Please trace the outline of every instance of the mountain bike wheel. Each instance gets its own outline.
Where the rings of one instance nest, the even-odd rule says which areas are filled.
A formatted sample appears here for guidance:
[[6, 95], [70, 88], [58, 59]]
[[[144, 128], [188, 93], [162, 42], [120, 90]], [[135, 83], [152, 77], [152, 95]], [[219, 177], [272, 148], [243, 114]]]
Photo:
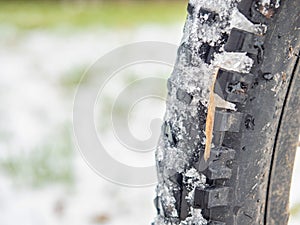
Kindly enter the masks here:
[[300, 76], [299, 72], [300, 24], [300, 0], [216, 0], [190, 0], [188, 7], [188, 15], [184, 30], [184, 35], [178, 51], [178, 58], [173, 72], [168, 82], [168, 93], [167, 108], [156, 154], [158, 175], [157, 197], [155, 203], [158, 213], [154, 225], [202, 225], [206, 224], [221, 225], [276, 225], [286, 225], [289, 217], [288, 207], [291, 178], [300, 124]]

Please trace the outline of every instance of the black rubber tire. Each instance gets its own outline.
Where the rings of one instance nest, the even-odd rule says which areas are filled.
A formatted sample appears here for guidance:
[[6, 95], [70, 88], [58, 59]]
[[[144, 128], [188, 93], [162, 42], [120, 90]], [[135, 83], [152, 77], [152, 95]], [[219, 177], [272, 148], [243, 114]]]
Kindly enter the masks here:
[[[221, 70], [217, 79], [222, 88], [214, 91], [227, 96], [227, 100], [235, 102], [239, 113], [217, 110], [214, 131], [214, 142], [218, 150], [212, 150], [213, 160], [209, 160], [209, 166], [203, 170], [197, 161], [194, 165], [207, 177], [208, 185], [205, 189], [201, 188], [195, 190], [193, 207], [202, 209], [202, 213], [208, 224], [223, 225], [287, 225], [289, 216], [289, 196], [292, 173], [300, 124], [300, 71], [299, 55], [300, 45], [300, 0], [282, 0], [278, 9], [270, 7], [269, 11], [263, 15], [257, 9], [257, 1], [249, 0], [242, 0], [238, 8], [250, 21], [268, 25], [268, 30], [259, 49], [255, 45], [253, 35], [233, 28], [225, 46], [225, 51], [248, 51], [248, 55], [255, 61], [250, 74], [247, 78], [236, 73]], [[176, 199], [178, 207], [179, 221], [171, 224], [178, 224], [186, 218], [190, 209], [185, 199], [186, 192], [179, 173], [177, 179], [178, 183], [182, 185], [180, 198]], [[245, 93], [238, 93], [234, 95], [226, 94], [225, 90], [234, 77], [235, 82], [246, 83], [249, 87]], [[225, 129], [218, 123], [226, 120], [229, 128]], [[159, 214], [163, 210], [157, 199], [156, 204]], [[209, 52], [207, 49], [204, 60], [209, 63]], [[274, 92], [274, 88], [281, 91]], [[207, 116], [203, 112], [203, 117]]]

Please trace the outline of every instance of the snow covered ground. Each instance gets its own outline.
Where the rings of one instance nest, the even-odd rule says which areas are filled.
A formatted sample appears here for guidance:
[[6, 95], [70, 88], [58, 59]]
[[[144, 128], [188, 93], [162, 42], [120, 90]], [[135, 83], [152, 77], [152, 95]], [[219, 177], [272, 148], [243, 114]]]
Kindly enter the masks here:
[[[127, 44], [140, 41], [163, 41], [175, 44], [179, 43], [182, 29], [182, 24], [172, 26], [162, 27], [154, 25], [149, 25], [128, 30], [104, 30], [100, 28], [87, 29], [83, 30], [67, 29], [23, 31], [16, 30], [10, 27], [1, 27], [0, 48], [1, 75], [0, 80], [0, 135], [1, 139], [0, 144], [0, 225], [25, 224], [23, 225], [58, 224], [64, 225], [101, 224], [116, 225], [149, 224], [153, 220], [155, 213], [153, 202], [155, 191], [155, 186], [140, 188], [129, 188], [110, 183], [99, 176], [90, 169], [80, 155], [75, 146], [71, 127], [73, 100], [78, 82], [85, 69], [97, 59], [114, 48]], [[137, 112], [141, 121], [137, 129], [141, 129], [142, 122], [151, 114], [151, 107], [149, 103], [143, 106], [143, 112]], [[171, 73], [171, 68], [161, 68], [155, 73], [167, 75]], [[132, 75], [140, 71], [135, 68]], [[153, 159], [153, 151], [148, 158]], [[118, 86], [110, 91], [117, 91]], [[106, 141], [111, 141], [109, 136]]]
[[[152, 201], [154, 197], [154, 186], [139, 188], [129, 188], [110, 183], [99, 176], [90, 169], [80, 155], [75, 146], [71, 127], [73, 99], [77, 84], [85, 69], [97, 59], [114, 48], [137, 41], [163, 41], [175, 44], [179, 44], [183, 23], [172, 26], [144, 25], [136, 28], [120, 30], [105, 30], [101, 28], [89, 28], [82, 30], [67, 28], [61, 28], [46, 30], [21, 31], [10, 27], [0, 27], [0, 66], [1, 70], [0, 83], [0, 212], [0, 225], [22, 224], [27, 225], [53, 224], [64, 225], [100, 224], [115, 225], [150, 224], [155, 214]], [[133, 125], [133, 133], [139, 134], [143, 123], [148, 124], [150, 115], [158, 116], [152, 102], [143, 104], [142, 110], [137, 110], [138, 124]], [[295, 176], [293, 183], [291, 206], [295, 206], [300, 203], [299, 180]], [[154, 73], [166, 75], [171, 72], [171, 68], [158, 68]], [[293, 216], [290, 225], [300, 224], [300, 212], [297, 216]], [[300, 174], [300, 153], [296, 161], [295, 174]], [[132, 73], [137, 76], [142, 71], [134, 69]], [[149, 163], [149, 159], [153, 159], [153, 152], [150, 152], [148, 161], [143, 159]], [[160, 101], [158, 105], [159, 110], [164, 111]], [[108, 134], [106, 141], [111, 141]]]

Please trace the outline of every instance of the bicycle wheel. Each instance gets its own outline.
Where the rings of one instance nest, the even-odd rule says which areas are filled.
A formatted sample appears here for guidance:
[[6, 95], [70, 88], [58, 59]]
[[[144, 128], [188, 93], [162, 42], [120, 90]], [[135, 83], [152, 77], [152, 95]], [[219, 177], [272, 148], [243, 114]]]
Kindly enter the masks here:
[[270, 225], [285, 225], [288, 221], [288, 207], [291, 178], [300, 124], [300, 77], [299, 73], [300, 23], [300, 0], [216, 0], [190, 0], [188, 7], [188, 15], [184, 30], [184, 35], [178, 51], [178, 58], [173, 72], [168, 82], [168, 93], [167, 108], [156, 154], [158, 175], [157, 197], [155, 203], [158, 213], [154, 225], [172, 224], [189, 225], [202, 225], [206, 224], [223, 225], [245, 225], [249, 224]]

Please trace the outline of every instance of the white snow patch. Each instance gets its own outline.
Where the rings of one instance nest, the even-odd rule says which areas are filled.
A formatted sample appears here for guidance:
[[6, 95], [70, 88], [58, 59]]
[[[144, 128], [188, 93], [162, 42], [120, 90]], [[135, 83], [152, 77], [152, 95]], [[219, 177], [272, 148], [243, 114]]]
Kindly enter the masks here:
[[215, 60], [213, 62], [215, 66], [231, 71], [233, 71], [241, 73], [249, 73], [253, 64], [253, 60], [245, 54], [247, 54], [248, 53], [230, 52], [224, 52], [220, 54], [218, 54], [215, 56]]
[[255, 24], [253, 23], [249, 20], [236, 8], [235, 8], [231, 16], [230, 24], [230, 28], [236, 28], [242, 30], [259, 35], [261, 35], [265, 34], [267, 30], [267, 26], [265, 25], [259, 24]]
[[215, 102], [216, 107], [220, 108], [227, 109], [235, 111], [237, 111], [236, 106], [236, 104], [229, 102], [220, 97], [218, 94], [214, 94]]

